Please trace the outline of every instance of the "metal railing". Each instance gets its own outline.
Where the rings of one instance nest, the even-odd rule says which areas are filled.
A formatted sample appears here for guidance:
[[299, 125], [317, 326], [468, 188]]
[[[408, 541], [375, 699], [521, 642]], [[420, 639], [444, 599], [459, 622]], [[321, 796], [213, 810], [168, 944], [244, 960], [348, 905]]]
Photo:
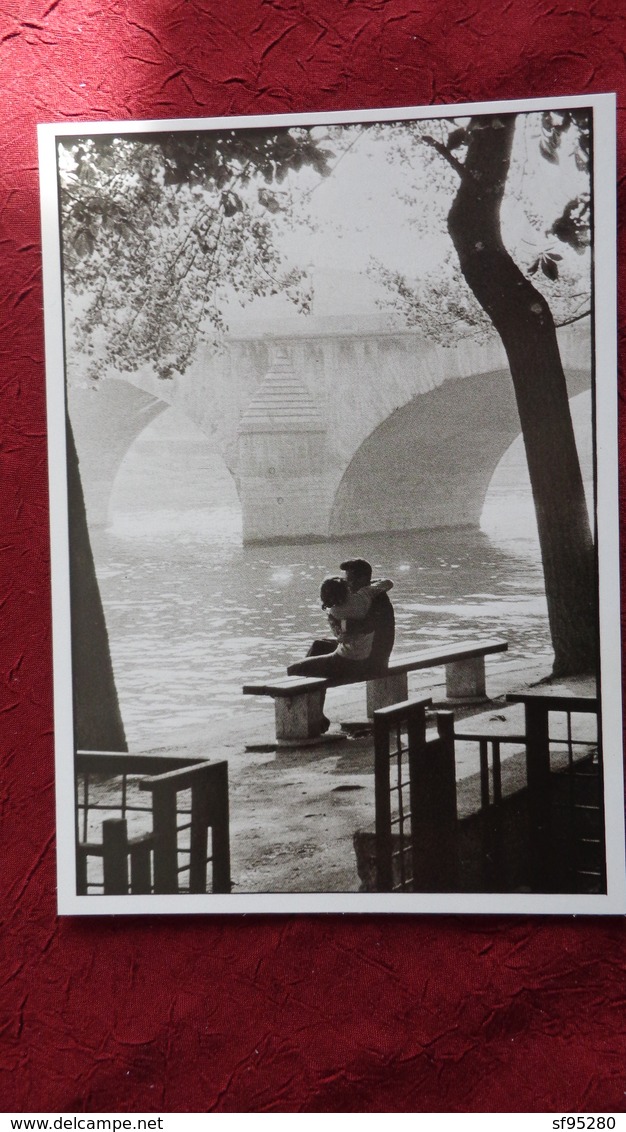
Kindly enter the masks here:
[[[226, 893], [231, 891], [229, 835], [228, 770], [227, 761], [211, 762], [181, 757], [135, 756], [124, 753], [78, 751], [76, 757], [76, 822], [77, 890], [79, 895], [102, 893], [106, 895], [196, 893], [206, 893], [211, 865], [211, 892]], [[137, 828], [129, 835], [129, 821]]]
[[474, 847], [480, 845], [481, 865], [477, 871], [483, 888], [494, 891], [506, 890], [511, 885], [511, 856], [519, 851], [520, 830], [517, 834], [517, 847], [512, 844], [515, 837], [515, 819], [509, 799], [504, 795], [502, 777], [502, 763], [503, 747], [512, 746], [524, 750], [526, 736], [507, 733], [481, 733], [455, 731], [453, 740], [478, 745], [478, 753], [480, 788], [480, 808], [471, 815], [474, 827]]
[[[429, 713], [430, 699], [409, 701], [374, 712], [375, 773], [375, 887], [377, 891], [445, 892], [462, 891], [606, 892], [606, 875], [601, 746], [595, 721], [584, 725], [576, 716], [598, 717], [595, 697], [566, 697], [543, 690], [523, 695], [526, 712], [524, 734], [471, 731], [471, 725], [455, 734], [452, 712]], [[457, 816], [455, 741], [477, 743], [480, 797], [463, 818]], [[517, 746], [520, 757], [504, 758], [504, 747]], [[436, 735], [426, 731], [434, 722]]]
[[432, 701], [428, 698], [406, 702], [377, 710], [374, 714], [375, 781], [375, 882], [377, 891], [446, 891], [454, 888], [456, 869], [456, 787], [452, 712], [438, 712], [433, 715], [438, 735], [430, 738], [426, 737], [427, 710]]
[[[497, 891], [512, 874], [511, 855], [520, 851], [522, 835], [527, 841], [528, 882], [533, 891], [606, 891], [601, 748], [599, 743], [597, 723], [586, 727], [591, 733], [581, 739], [582, 716], [589, 720], [598, 715], [595, 697], [552, 694], [548, 687], [507, 697], [526, 706], [524, 734], [475, 733], [471, 729], [455, 732], [455, 740], [476, 743], [479, 749], [481, 834], [485, 877], [489, 886]], [[505, 796], [502, 785], [501, 748], [508, 744], [520, 748], [526, 759], [516, 774], [514, 789]], [[520, 809], [521, 791], [525, 787], [523, 818], [514, 816], [515, 805]]]
[[[571, 890], [581, 892], [606, 892], [606, 857], [604, 813], [603, 759], [597, 696], [588, 694], [565, 693], [545, 688], [507, 696], [508, 701], [524, 704], [525, 715], [526, 754], [529, 809], [536, 835], [533, 847], [533, 872], [540, 891], [545, 875], [545, 854], [548, 849], [559, 862], [560, 872]], [[573, 738], [577, 716], [579, 736], [585, 719], [590, 733], [586, 737]], [[560, 716], [561, 733], [555, 732], [554, 725]]]

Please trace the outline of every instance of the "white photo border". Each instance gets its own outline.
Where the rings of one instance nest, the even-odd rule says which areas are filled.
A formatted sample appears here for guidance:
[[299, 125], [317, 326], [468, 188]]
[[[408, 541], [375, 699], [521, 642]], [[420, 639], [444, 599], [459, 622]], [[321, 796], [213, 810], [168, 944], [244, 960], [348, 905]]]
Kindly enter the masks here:
[[[615, 94], [587, 95], [413, 107], [236, 117], [66, 122], [38, 126], [41, 206], [51, 542], [57, 841], [58, 910], [60, 915], [159, 914], [429, 913], [536, 914], [623, 914], [626, 910], [626, 874], [624, 856], [624, 786], [622, 740], [617, 407], [616, 213]], [[594, 239], [596, 462], [599, 594], [600, 682], [604, 767], [607, 894], [474, 894], [276, 893], [216, 895], [77, 896], [76, 887], [69, 550], [65, 413], [66, 409], [61, 246], [56, 150], [59, 139], [74, 136], [298, 126], [382, 122], [579, 108], [594, 112]]]

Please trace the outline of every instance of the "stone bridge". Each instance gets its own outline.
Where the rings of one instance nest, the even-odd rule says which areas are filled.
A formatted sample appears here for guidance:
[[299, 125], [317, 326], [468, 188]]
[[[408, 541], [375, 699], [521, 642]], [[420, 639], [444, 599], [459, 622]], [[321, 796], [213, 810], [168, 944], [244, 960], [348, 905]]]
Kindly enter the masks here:
[[[163, 382], [147, 371], [102, 381], [96, 389], [70, 389], [68, 399], [91, 523], [106, 522], [108, 503], [117, 471], [132, 442], [157, 414], [173, 404], [202, 430], [212, 450], [220, 454], [236, 482], [242, 509], [244, 542], [320, 539], [341, 535], [477, 524], [495, 467], [520, 430], [511, 377], [499, 341], [482, 345], [466, 342], [447, 348], [431, 344], [416, 332], [376, 328], [369, 319], [368, 327], [346, 329], [328, 319], [292, 333], [282, 329], [229, 337], [222, 352], [206, 351], [182, 377]], [[571, 398], [591, 386], [591, 361], [589, 337], [579, 325], [558, 332]]]

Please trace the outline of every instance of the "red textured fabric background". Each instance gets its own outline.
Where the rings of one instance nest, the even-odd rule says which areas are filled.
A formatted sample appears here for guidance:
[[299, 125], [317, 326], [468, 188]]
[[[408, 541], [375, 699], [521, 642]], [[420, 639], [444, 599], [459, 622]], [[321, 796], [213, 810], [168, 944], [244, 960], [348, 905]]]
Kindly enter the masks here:
[[558, 1111], [625, 1111], [624, 922], [620, 919], [284, 917], [56, 919], [49, 561], [40, 237], [35, 125], [38, 121], [219, 115], [370, 107], [618, 91], [620, 199], [624, 204], [626, 19], [622, 0], [274, 0], [4, 0], [0, 17], [0, 372], [1, 412], [0, 570], [1, 648], [0, 836], [1, 840], [0, 1108], [4, 1111]]

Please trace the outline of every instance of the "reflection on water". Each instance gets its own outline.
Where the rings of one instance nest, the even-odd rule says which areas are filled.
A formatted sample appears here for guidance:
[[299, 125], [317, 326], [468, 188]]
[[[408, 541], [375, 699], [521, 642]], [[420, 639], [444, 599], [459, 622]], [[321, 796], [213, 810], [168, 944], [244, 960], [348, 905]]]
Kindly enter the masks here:
[[96, 531], [93, 539], [123, 715], [130, 743], [156, 743], [181, 728], [249, 710], [255, 702], [241, 695], [242, 683], [273, 674], [284, 674], [286, 663], [304, 654], [312, 636], [327, 635], [317, 596], [321, 578], [348, 556], [359, 555], [371, 560], [377, 574], [393, 577], [399, 651], [488, 635], [506, 637], [515, 656], [551, 659], [541, 568], [535, 557], [509, 555], [481, 532], [471, 529], [370, 536], [316, 544], [242, 548], [236, 511], [229, 516], [221, 508], [221, 514], [164, 512], [117, 523], [113, 532]]
[[[532, 500], [521, 437], [511, 445], [492, 482], [482, 516], [483, 531], [467, 529], [359, 537], [326, 543], [242, 548], [241, 515], [235, 486], [221, 459], [212, 454], [205, 437], [188, 420], [170, 408], [141, 434], [125, 458], [111, 501], [109, 530], [94, 532], [92, 538], [102, 590], [122, 711], [130, 743], [158, 743], [179, 729], [254, 709], [258, 702], [241, 695], [242, 683], [284, 671], [287, 663], [303, 655], [312, 637], [326, 634], [325, 620], [318, 603], [319, 580], [347, 557], [362, 556], [373, 562], [376, 572], [393, 578], [397, 625], [397, 646], [400, 651], [483, 636], [503, 636], [509, 640], [509, 656], [550, 662], [552, 657]], [[591, 479], [590, 405], [587, 394], [575, 400], [574, 418], [585, 476]]]
[[[552, 657], [532, 501], [521, 437], [512, 444], [494, 476], [482, 515], [483, 532], [467, 529], [362, 537], [325, 543], [242, 548], [241, 515], [234, 481], [201, 432], [172, 408], [147, 427], [127, 453], [111, 498], [109, 530], [92, 532], [123, 716], [131, 744], [158, 744], [178, 730], [256, 708], [258, 701], [240, 695], [242, 683], [284, 671], [287, 663], [303, 655], [312, 637], [327, 634], [317, 595], [321, 578], [347, 557], [363, 556], [396, 582], [393, 594], [397, 617], [397, 646], [400, 651], [488, 635], [507, 637], [511, 657], [550, 662]], [[585, 479], [591, 480], [590, 403], [586, 394], [572, 402]]]

